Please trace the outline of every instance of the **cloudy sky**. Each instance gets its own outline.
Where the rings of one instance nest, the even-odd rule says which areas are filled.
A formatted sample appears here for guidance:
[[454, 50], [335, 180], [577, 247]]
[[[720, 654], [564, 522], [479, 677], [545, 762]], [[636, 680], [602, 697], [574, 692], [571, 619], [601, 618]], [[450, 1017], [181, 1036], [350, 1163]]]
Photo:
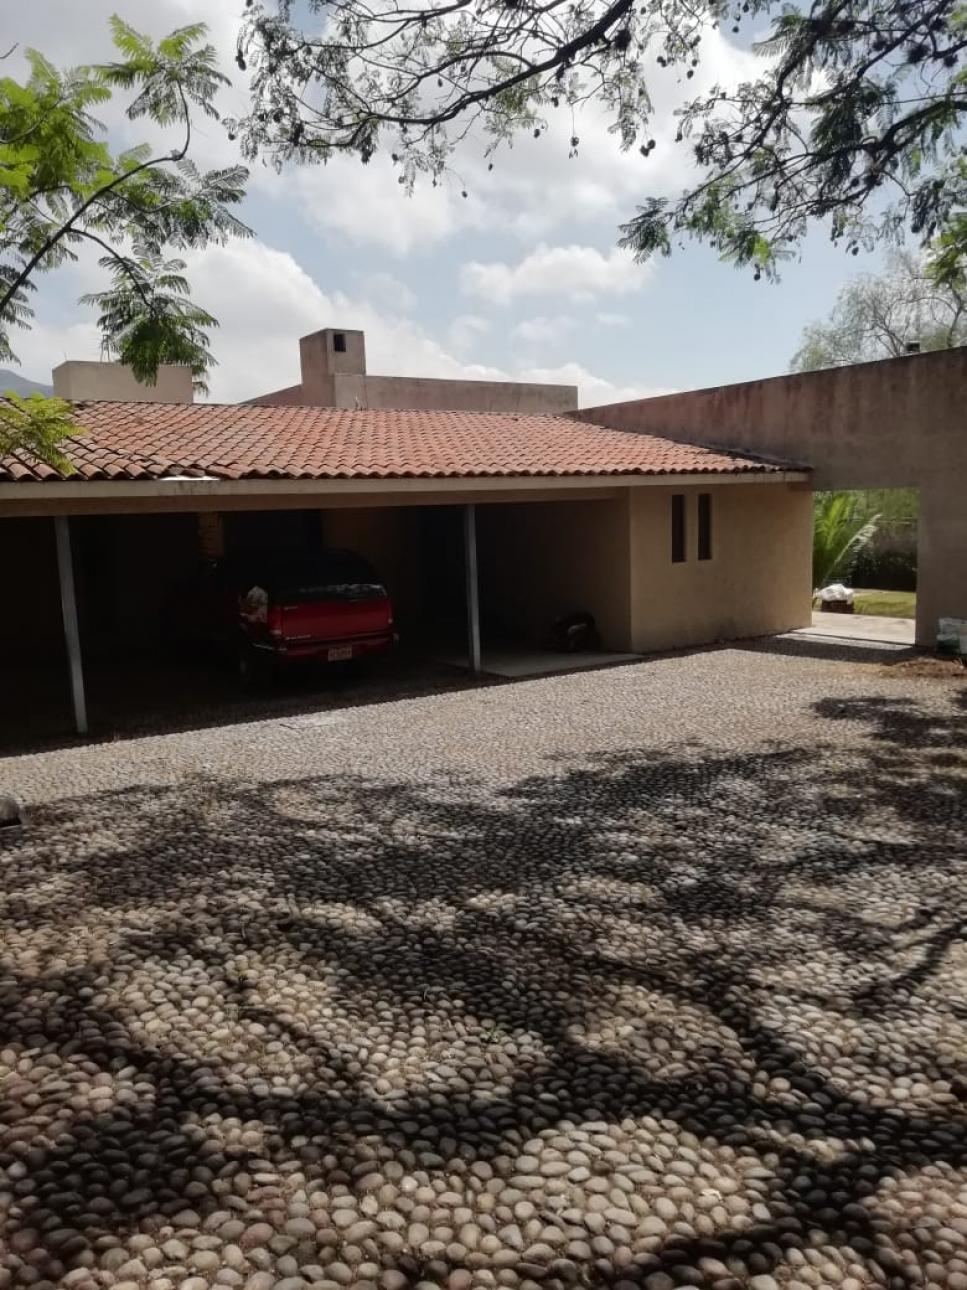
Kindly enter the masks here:
[[[603, 119], [590, 110], [577, 123], [579, 156], [568, 159], [570, 122], [539, 140], [525, 138], [499, 156], [492, 172], [471, 150], [460, 154], [452, 182], [405, 196], [390, 165], [378, 159], [366, 167], [351, 158], [279, 174], [267, 167], [255, 167], [244, 214], [256, 237], [189, 257], [195, 298], [220, 319], [211, 397], [233, 401], [298, 381], [298, 336], [328, 325], [366, 330], [369, 371], [388, 374], [534, 379], [577, 383], [584, 406], [652, 392], [741, 380], [785, 372], [805, 322], [826, 315], [845, 276], [879, 262], [848, 259], [817, 231], [775, 286], [721, 264], [709, 250], [691, 244], [668, 259], [640, 268], [615, 247], [618, 226], [648, 194], [679, 191], [687, 177], [687, 155], [670, 144], [678, 73], [655, 69], [656, 149], [648, 160], [620, 152]], [[61, 66], [109, 57], [108, 18], [112, 12], [154, 36], [203, 17], [235, 83], [219, 104], [224, 114], [244, 110], [245, 90], [232, 61], [240, 0], [33, 0], [4, 13], [4, 41], [38, 48]], [[76, 305], [78, 295], [99, 285], [97, 266], [86, 264], [47, 277], [36, 297], [38, 326], [15, 341], [23, 375], [42, 381], [63, 358], [97, 358], [98, 342], [90, 311]], [[738, 80], [754, 71], [755, 57], [718, 36], [708, 42], [703, 82]], [[207, 121], [197, 130], [199, 165], [223, 164], [235, 154], [220, 125]], [[134, 142], [144, 130], [111, 117], [116, 141]], [[14, 73], [17, 54], [3, 68]]]

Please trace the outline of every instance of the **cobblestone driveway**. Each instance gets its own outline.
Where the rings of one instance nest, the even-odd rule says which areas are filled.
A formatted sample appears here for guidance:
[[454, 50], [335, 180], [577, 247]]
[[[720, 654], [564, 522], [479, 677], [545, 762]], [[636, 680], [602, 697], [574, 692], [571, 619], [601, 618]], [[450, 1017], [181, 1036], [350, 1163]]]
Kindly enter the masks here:
[[29, 801], [29, 828], [0, 834], [0, 1286], [290, 1290], [312, 1287], [716, 1287], [967, 1287], [967, 955], [964, 948], [967, 702], [957, 683], [903, 678], [873, 667], [727, 650], [545, 681], [0, 761], [0, 780]]

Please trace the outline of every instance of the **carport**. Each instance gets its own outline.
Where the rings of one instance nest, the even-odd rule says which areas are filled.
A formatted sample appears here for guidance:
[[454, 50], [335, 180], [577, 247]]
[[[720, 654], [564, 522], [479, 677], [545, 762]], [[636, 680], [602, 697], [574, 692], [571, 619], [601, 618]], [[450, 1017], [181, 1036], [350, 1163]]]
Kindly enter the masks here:
[[[468, 670], [480, 672], [488, 631], [524, 648], [538, 649], [556, 615], [580, 609], [594, 614], [605, 650], [627, 652], [736, 634], [798, 626], [808, 620], [808, 481], [801, 471], [546, 416], [197, 405], [85, 403], [78, 411], [87, 432], [67, 445], [75, 470], [69, 477], [15, 458], [0, 466], [0, 549], [36, 604], [0, 647], [16, 636], [21, 652], [66, 656], [76, 730], [86, 734], [90, 723], [83, 676], [85, 657], [148, 643], [179, 573], [201, 555], [218, 555], [233, 535], [299, 531], [321, 545], [347, 547], [367, 556], [381, 573], [413, 638], [439, 628], [433, 617], [441, 610]], [[684, 612], [690, 585], [727, 586], [747, 554], [778, 535], [789, 541], [770, 544], [796, 573], [794, 592], [742, 611]], [[714, 483], [717, 514], [734, 517], [705, 564], [692, 527], [711, 512]], [[765, 580], [782, 571], [775, 559], [762, 567]], [[677, 525], [690, 558], [677, 559]], [[55, 628], [52, 600], [56, 593], [61, 623]]]
[[[0, 528], [0, 553], [30, 591], [19, 626], [9, 620], [8, 629], [19, 636], [14, 650], [9, 638], [0, 643], [6, 673], [27, 661], [67, 667], [75, 731], [86, 735], [91, 723], [84, 681], [85, 662], [106, 665], [122, 660], [151, 666], [163, 648], [164, 606], [199, 560], [220, 555], [240, 536], [268, 542], [275, 531], [290, 546], [292, 533], [314, 534], [319, 545], [348, 547], [369, 558], [390, 589], [402, 630], [418, 648], [479, 673], [482, 665], [482, 621], [506, 621], [514, 599], [501, 603], [499, 521], [492, 513], [508, 504], [486, 491], [468, 501], [437, 494], [379, 498], [311, 497], [281, 493], [231, 498], [201, 494], [201, 484], [172, 480], [175, 489], [142, 498], [137, 509], [116, 510], [117, 498], [52, 499], [49, 492], [4, 511], [6, 522]], [[573, 520], [577, 503], [591, 503], [603, 510], [618, 503], [612, 490], [576, 488], [546, 496], [526, 489], [512, 505], [514, 515], [529, 507], [563, 505]], [[534, 649], [539, 643], [530, 621], [499, 642]]]

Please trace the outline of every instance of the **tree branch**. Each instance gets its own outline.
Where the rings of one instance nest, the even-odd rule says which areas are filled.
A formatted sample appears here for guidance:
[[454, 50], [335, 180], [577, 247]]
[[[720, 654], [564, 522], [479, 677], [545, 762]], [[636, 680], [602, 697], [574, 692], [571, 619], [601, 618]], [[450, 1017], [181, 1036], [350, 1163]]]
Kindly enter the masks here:
[[108, 253], [119, 265], [123, 270], [140, 296], [147, 309], [151, 307], [151, 301], [145, 292], [142, 278], [131, 267], [131, 260], [119, 252], [107, 242], [88, 230], [74, 230], [73, 235], [95, 243]]
[[186, 135], [182, 147], [172, 153], [150, 159], [133, 167], [89, 195], [65, 222], [61, 224], [26, 262], [19, 274], [0, 296], [0, 319], [4, 315], [12, 299], [46, 256], [70, 233], [76, 232], [75, 224], [94, 204], [138, 174], [165, 164], [175, 163], [186, 158], [191, 138], [191, 123], [183, 90], [179, 86], [179, 92], [186, 115]]

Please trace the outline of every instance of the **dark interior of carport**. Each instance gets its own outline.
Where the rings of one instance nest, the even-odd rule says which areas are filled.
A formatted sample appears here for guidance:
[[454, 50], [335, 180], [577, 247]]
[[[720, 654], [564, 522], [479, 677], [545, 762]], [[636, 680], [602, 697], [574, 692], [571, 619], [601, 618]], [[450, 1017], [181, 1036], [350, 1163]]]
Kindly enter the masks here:
[[[548, 645], [554, 617], [594, 600], [595, 564], [603, 556], [589, 520], [612, 508], [600, 499], [498, 503], [469, 507], [464, 503], [192, 512], [73, 515], [65, 529], [69, 534], [81, 656], [89, 687], [116, 705], [147, 701], [154, 710], [194, 703], [197, 686], [209, 684], [216, 697], [234, 682], [213, 672], [212, 660], [173, 658], [166, 624], [174, 601], [203, 561], [221, 554], [340, 547], [357, 551], [371, 562], [393, 598], [401, 642], [400, 659], [410, 664], [440, 657], [471, 664], [468, 633], [468, 515], [478, 564], [478, 613], [483, 644], [540, 648]], [[66, 731], [70, 723], [69, 672], [54, 518], [45, 516], [5, 520], [0, 526], [0, 553], [15, 582], [8, 590], [8, 611], [0, 617], [0, 660], [6, 680], [7, 734], [18, 724], [45, 721]], [[578, 561], [567, 554], [565, 537], [583, 524], [592, 536]], [[98, 725], [96, 705], [92, 698], [92, 728]]]

